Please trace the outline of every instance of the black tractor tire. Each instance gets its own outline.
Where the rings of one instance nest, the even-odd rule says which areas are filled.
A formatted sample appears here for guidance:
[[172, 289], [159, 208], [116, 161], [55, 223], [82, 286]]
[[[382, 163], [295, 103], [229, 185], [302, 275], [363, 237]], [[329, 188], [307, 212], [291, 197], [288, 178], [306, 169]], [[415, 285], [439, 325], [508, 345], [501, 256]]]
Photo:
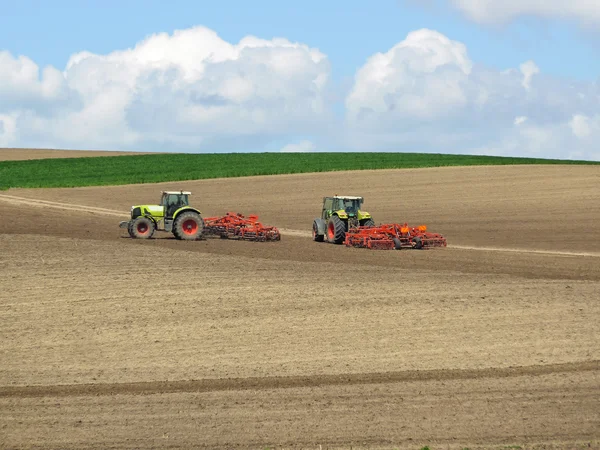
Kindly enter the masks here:
[[202, 236], [204, 229], [204, 222], [202, 218], [198, 213], [191, 211], [187, 211], [178, 215], [174, 222], [172, 231], [175, 237], [180, 240], [197, 240]]
[[346, 224], [337, 216], [331, 216], [328, 222], [327, 227], [327, 233], [328, 241], [338, 245], [343, 243], [345, 239], [346, 228]]
[[135, 236], [133, 232], [133, 228], [132, 226], [133, 220], [130, 220], [127, 225], [127, 229], [128, 233], [131, 238], [135, 238]]
[[312, 232], [313, 240], [317, 242], [323, 242], [324, 240], [324, 234], [319, 234], [319, 231], [317, 222], [316, 219], [313, 223]]
[[368, 219], [361, 221], [361, 226], [367, 226], [371, 227], [375, 226], [375, 221], [372, 219]]
[[143, 239], [148, 239], [152, 237], [156, 229], [156, 225], [152, 220], [144, 216], [140, 216], [135, 219], [131, 221], [128, 227], [128, 232], [132, 238]]
[[423, 248], [423, 244], [421, 238], [419, 237], [415, 237], [412, 242], [413, 248], [416, 249], [421, 249]]
[[396, 237], [394, 237], [393, 240], [395, 250], [401, 250], [401, 248], [402, 248], [400, 239]]

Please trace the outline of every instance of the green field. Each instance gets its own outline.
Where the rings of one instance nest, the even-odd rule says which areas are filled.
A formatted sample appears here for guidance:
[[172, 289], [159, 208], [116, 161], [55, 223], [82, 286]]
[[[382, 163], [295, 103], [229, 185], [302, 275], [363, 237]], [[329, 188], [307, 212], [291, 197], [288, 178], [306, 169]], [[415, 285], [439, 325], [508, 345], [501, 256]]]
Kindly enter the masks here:
[[600, 164], [600, 162], [483, 156], [412, 153], [337, 153], [245, 153], [209, 154], [168, 154], [112, 156], [93, 158], [66, 158], [0, 162], [0, 191], [12, 188], [37, 188], [91, 186], [133, 184], [215, 178], [351, 170], [438, 167], [446, 166], [537, 164]]

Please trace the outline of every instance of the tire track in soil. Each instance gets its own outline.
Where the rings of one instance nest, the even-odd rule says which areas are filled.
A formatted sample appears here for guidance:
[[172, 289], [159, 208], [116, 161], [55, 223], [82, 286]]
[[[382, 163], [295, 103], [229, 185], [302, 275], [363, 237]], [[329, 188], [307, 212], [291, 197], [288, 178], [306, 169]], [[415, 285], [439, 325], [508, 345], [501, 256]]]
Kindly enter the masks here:
[[[77, 212], [85, 212], [95, 214], [121, 217], [125, 219], [129, 217], [129, 213], [110, 209], [43, 200], [25, 198], [21, 197], [4, 194], [0, 194], [0, 199], [10, 203], [38, 207], [47, 207], [72, 211]], [[512, 248], [490, 247], [482, 247], [448, 244], [447, 248], [462, 250], [519, 253], [557, 256], [596, 257], [600, 257], [600, 252], [572, 252], [548, 250], [539, 250]], [[280, 228], [279, 229], [282, 235], [286, 235], [298, 237], [305, 237], [312, 238], [312, 234], [310, 231]]]
[[494, 252], [505, 252], [520, 253], [537, 254], [559, 256], [572, 256], [595, 257], [600, 257], [600, 252], [572, 252], [548, 250], [541, 250], [525, 249], [511, 248], [489, 247], [477, 247], [458, 245], [452, 245], [448, 244], [449, 249], [450, 248], [461, 250], [493, 251]]
[[[482, 251], [499, 252], [522, 253], [561, 256], [575, 256], [596, 257], [600, 257], [600, 253], [596, 252], [572, 252], [548, 250], [539, 250], [512, 248], [490, 247], [482, 247], [468, 246], [452, 244], [448, 244], [447, 248], [462, 250], [469, 250]], [[312, 238], [312, 233], [306, 231], [280, 228], [282, 235], [288, 235], [300, 237], [307, 237]]]
[[314, 388], [339, 385], [381, 384], [415, 382], [462, 380], [492, 378], [506, 378], [526, 376], [540, 376], [559, 373], [568, 373], [590, 371], [600, 371], [600, 359], [583, 362], [498, 368], [472, 369], [442, 369], [329, 375], [290, 376], [235, 378], [119, 383], [20, 386], [0, 386], [0, 398], [55, 397], [90, 396], [104, 396], [124, 394], [135, 395], [150, 395], [155, 394], [209, 392], [239, 390], [266, 390], [292, 388]]
[[130, 214], [121, 211], [89, 206], [64, 203], [35, 199], [31, 199], [4, 194], [0, 194], [0, 199], [10, 203], [38, 207], [47, 207], [78, 212], [85, 212], [103, 215], [123, 217], [127, 218]]

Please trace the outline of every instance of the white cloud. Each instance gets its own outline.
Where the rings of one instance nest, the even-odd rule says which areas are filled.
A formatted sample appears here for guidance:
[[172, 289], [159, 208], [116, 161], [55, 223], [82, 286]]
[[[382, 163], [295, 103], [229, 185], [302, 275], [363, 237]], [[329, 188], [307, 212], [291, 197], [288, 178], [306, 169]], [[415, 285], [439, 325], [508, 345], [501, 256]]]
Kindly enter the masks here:
[[[569, 124], [569, 126], [574, 136], [580, 139], [585, 139], [592, 137], [599, 139], [600, 137], [600, 114], [591, 117], [581, 114], [574, 114]], [[596, 140], [596, 146], [598, 141]]]
[[528, 91], [531, 87], [531, 82], [534, 75], [540, 73], [540, 69], [538, 67], [534, 62], [530, 60], [520, 65], [520, 69], [523, 76], [522, 86]]
[[518, 126], [521, 125], [526, 122], [528, 118], [525, 116], [517, 116], [514, 121], [514, 125]]
[[[592, 158], [597, 153], [592, 139], [578, 139], [577, 135], [586, 137], [590, 119], [600, 108], [600, 88], [596, 83], [575, 82], [569, 83], [543, 75], [533, 60], [525, 62], [517, 69], [499, 70], [486, 68], [471, 61], [463, 44], [452, 40], [433, 30], [420, 30], [410, 34], [386, 53], [378, 53], [369, 58], [357, 74], [354, 85], [346, 100], [347, 146], [359, 150], [369, 149], [463, 153], [481, 152], [504, 155], [566, 158], [577, 153]], [[583, 116], [574, 118], [575, 113]]]
[[351, 120], [370, 122], [370, 118], [375, 117], [379, 120], [383, 117], [404, 117], [428, 120], [464, 105], [466, 101], [462, 86], [471, 71], [472, 64], [468, 58], [463, 44], [451, 40], [436, 31], [422, 29], [408, 34], [407, 38], [385, 53], [378, 53], [370, 57], [366, 64], [358, 71], [354, 86], [346, 100], [346, 107]]
[[316, 147], [314, 143], [308, 140], [304, 140], [298, 143], [291, 143], [284, 146], [279, 152], [287, 153], [310, 152], [314, 151]]
[[30, 59], [24, 56], [13, 58], [11, 54], [5, 51], [0, 51], [0, 95], [4, 99], [9, 101], [13, 98], [21, 97], [48, 100], [56, 99], [62, 94], [65, 87], [65, 81], [61, 73], [53, 67], [47, 67], [42, 71], [41, 78], [39, 67]]
[[16, 129], [16, 123], [15, 118], [8, 115], [4, 115], [0, 114], [0, 147], [9, 147], [17, 142]]
[[316, 49], [282, 39], [265, 40], [249, 36], [234, 44], [224, 41], [212, 30], [202, 27], [195, 27], [170, 34], [162, 33], [148, 37], [132, 48], [103, 55], [81, 52], [71, 56], [63, 72], [49, 66], [42, 70], [30, 59], [0, 51], [0, 113], [15, 118], [21, 145], [32, 145], [75, 148], [120, 148], [127, 149], [169, 146], [214, 150], [216, 145], [231, 151], [230, 145], [244, 149], [244, 145], [255, 144], [292, 133], [309, 134], [319, 129], [330, 115], [325, 98], [330, 69], [328, 58]]
[[587, 24], [600, 23], [600, 3], [595, 0], [504, 0], [450, 0], [453, 5], [463, 11], [474, 21], [482, 23], [493, 23], [504, 22], [519, 16], [530, 15], [549, 17], [576, 19]]
[[584, 138], [588, 137], [591, 133], [591, 129], [590, 120], [586, 115], [575, 114], [569, 124], [569, 125], [574, 135], [579, 138]]

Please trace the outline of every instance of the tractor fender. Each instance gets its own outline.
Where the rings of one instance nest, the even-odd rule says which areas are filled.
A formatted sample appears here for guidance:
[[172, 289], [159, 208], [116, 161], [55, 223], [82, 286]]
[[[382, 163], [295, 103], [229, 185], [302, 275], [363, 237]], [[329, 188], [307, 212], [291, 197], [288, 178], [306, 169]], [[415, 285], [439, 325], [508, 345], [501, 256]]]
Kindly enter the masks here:
[[183, 207], [178, 209], [174, 212], [173, 216], [173, 220], [175, 220], [180, 214], [184, 212], [191, 211], [196, 213], [201, 216], [201, 212], [198, 210], [192, 207], [186, 206]]
[[338, 210], [333, 213], [333, 215], [337, 215], [340, 219], [348, 219], [348, 216], [345, 210]]
[[313, 222], [317, 224], [318, 234], [321, 235], [325, 235], [326, 230], [327, 226], [326, 221], [321, 218], [316, 218]]
[[145, 214], [144, 216], [151, 220], [154, 224], [156, 226], [158, 226], [158, 222], [156, 218], [156, 217], [153, 216], [149, 214]]
[[370, 213], [365, 211], [360, 211], [359, 209], [358, 214], [358, 219], [361, 220], [373, 218], [372, 217]]

